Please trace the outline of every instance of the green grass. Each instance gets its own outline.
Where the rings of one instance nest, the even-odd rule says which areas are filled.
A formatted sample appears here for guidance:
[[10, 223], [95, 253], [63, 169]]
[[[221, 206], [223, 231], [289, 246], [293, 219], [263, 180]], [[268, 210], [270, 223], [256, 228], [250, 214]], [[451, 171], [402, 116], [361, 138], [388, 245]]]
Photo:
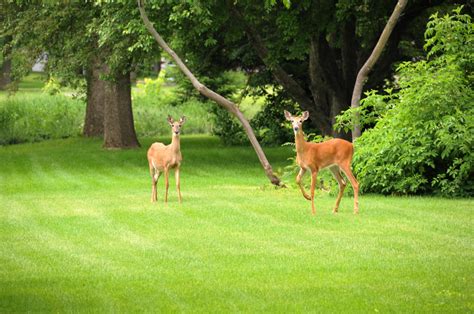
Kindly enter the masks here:
[[[68, 311], [100, 312], [105, 311], [134, 312], [138, 311], [231, 312], [474, 312], [473, 200], [467, 199], [450, 199], [423, 197], [386, 197], [365, 195], [360, 198], [361, 215], [353, 216], [351, 197], [343, 198], [338, 216], [330, 214], [335, 197], [317, 192], [317, 216], [310, 216], [310, 205], [296, 189], [275, 189], [270, 187], [251, 148], [222, 148], [216, 138], [196, 136], [182, 138], [183, 165], [182, 170], [183, 205], [178, 204], [172, 178], [169, 205], [163, 203], [163, 180], [159, 181], [159, 203], [149, 204], [151, 186], [145, 153], [152, 139], [143, 139], [141, 150], [103, 151], [100, 140], [76, 138], [0, 147], [0, 312], [35, 311], [62, 312]], [[287, 148], [271, 148], [266, 151], [275, 168], [284, 166], [292, 152]]]

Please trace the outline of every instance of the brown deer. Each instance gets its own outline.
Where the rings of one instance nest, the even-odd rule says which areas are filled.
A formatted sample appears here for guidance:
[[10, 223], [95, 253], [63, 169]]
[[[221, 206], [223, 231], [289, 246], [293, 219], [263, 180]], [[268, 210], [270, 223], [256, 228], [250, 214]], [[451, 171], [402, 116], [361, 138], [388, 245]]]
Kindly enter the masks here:
[[[295, 116], [284, 110], [285, 118], [291, 122], [295, 137], [295, 141], [297, 157], [297, 162], [300, 168], [296, 181], [301, 190], [304, 197], [312, 202], [312, 214], [316, 214], [314, 203], [314, 193], [318, 171], [328, 167], [339, 184], [339, 191], [333, 211], [333, 213], [337, 213], [344, 190], [346, 186], [346, 182], [341, 173], [341, 170], [351, 182], [354, 192], [354, 214], [358, 214], [359, 210], [358, 205], [358, 199], [359, 185], [351, 170], [351, 164], [353, 153], [353, 144], [343, 139], [333, 139], [320, 143], [314, 143], [305, 141], [302, 126], [303, 122], [308, 119], [309, 115], [308, 111], [303, 112], [302, 116]], [[302, 177], [306, 171], [311, 171], [311, 197], [306, 193], [301, 182]]]
[[180, 148], [180, 133], [182, 125], [185, 123], [186, 119], [183, 115], [178, 121], [174, 121], [172, 117], [169, 115], [167, 120], [172, 130], [172, 139], [171, 144], [167, 145], [157, 142], [153, 143], [148, 150], [147, 155], [151, 177], [152, 177], [152, 189], [151, 202], [157, 202], [157, 183], [162, 171], [165, 175], [165, 204], [168, 199], [169, 177], [169, 170], [175, 168], [175, 174], [176, 186], [180, 203], [182, 202], [182, 198], [180, 190], [180, 167], [182, 159]]

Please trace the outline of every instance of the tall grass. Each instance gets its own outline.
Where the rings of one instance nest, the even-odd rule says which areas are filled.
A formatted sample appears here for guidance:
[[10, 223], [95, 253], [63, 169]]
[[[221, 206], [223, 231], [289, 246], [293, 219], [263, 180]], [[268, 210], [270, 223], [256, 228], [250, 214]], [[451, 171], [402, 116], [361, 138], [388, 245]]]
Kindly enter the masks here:
[[168, 114], [176, 119], [184, 115], [187, 118], [186, 123], [183, 127], [183, 134], [210, 134], [214, 125], [209, 103], [196, 100], [190, 100], [180, 104], [176, 105], [168, 103], [160, 103], [148, 102], [146, 98], [138, 98], [134, 100], [133, 108], [136, 132], [139, 137], [148, 136], [162, 136], [170, 134], [170, 127], [166, 121]]
[[74, 99], [61, 95], [50, 95], [42, 93], [21, 93], [13, 96], [3, 97], [0, 101], [0, 145], [12, 144], [26, 142], [34, 142], [49, 139], [65, 138], [80, 135], [83, 123], [85, 107], [82, 101]]
[[[85, 116], [85, 102], [62, 94], [50, 95], [41, 91], [43, 84], [41, 75], [30, 75], [20, 83], [20, 90], [16, 94], [9, 96], [5, 93], [0, 93], [0, 145], [16, 144], [26, 142], [36, 142], [48, 139], [68, 138], [81, 135]], [[148, 94], [138, 88], [134, 88], [133, 105], [134, 119], [137, 136], [141, 137], [148, 136], [155, 137], [169, 135], [170, 131], [166, 120], [168, 115], [177, 118], [184, 115], [188, 118], [183, 130], [183, 134], [211, 134], [214, 122], [210, 108], [212, 104], [194, 99], [182, 102], [177, 99], [175, 86], [162, 86], [159, 91]]]

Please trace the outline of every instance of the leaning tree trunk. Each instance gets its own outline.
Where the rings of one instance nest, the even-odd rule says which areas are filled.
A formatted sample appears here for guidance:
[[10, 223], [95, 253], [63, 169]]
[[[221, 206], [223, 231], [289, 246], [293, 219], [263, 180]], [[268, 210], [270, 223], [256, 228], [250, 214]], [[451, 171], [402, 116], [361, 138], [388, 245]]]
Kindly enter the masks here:
[[[389, 38], [391, 33], [395, 26], [408, 1], [409, 0], [399, 0], [392, 13], [377, 43], [369, 57], [358, 73], [354, 87], [351, 102], [351, 108], [355, 109], [360, 106], [360, 100], [364, 84], [367, 79], [370, 72], [380, 56]], [[357, 111], [354, 116], [354, 121], [352, 135], [352, 139], [353, 141], [361, 136], [360, 114]]]
[[233, 114], [241, 123], [264, 169], [267, 176], [270, 180], [272, 184], [279, 186], [281, 183], [280, 179], [274, 174], [272, 168], [265, 155], [249, 123], [242, 113], [234, 103], [208, 88], [197, 80], [197, 79], [172, 49], [167, 44], [157, 32], [149, 20], [143, 6], [142, 0], [138, 0], [138, 6], [143, 21], [146, 27], [153, 36], [163, 50], [165, 50], [172, 58], [180, 69], [190, 80], [193, 86], [203, 95], [212, 100]]
[[99, 57], [94, 57], [88, 70], [86, 75], [87, 91], [87, 98], [86, 113], [83, 131], [83, 135], [87, 137], [103, 137], [104, 133], [104, 104], [106, 100], [106, 82], [101, 79], [100, 75], [105, 72], [105, 66], [101, 61]]
[[106, 93], [107, 95], [104, 110], [104, 147], [109, 149], [130, 148], [135, 148], [140, 146], [135, 132], [132, 109], [130, 73], [118, 74], [114, 75], [114, 80], [108, 81], [106, 83]]

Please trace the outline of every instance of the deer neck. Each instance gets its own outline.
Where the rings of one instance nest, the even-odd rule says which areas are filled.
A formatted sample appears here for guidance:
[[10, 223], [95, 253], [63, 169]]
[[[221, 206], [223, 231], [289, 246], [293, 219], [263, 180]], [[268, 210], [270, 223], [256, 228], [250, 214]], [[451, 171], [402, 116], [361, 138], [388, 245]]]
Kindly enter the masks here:
[[296, 151], [298, 155], [303, 155], [305, 152], [307, 143], [304, 138], [304, 134], [301, 128], [295, 134], [295, 141]]
[[173, 132], [172, 139], [170, 146], [174, 152], [179, 152], [180, 150], [180, 139], [179, 134], [174, 134]]

